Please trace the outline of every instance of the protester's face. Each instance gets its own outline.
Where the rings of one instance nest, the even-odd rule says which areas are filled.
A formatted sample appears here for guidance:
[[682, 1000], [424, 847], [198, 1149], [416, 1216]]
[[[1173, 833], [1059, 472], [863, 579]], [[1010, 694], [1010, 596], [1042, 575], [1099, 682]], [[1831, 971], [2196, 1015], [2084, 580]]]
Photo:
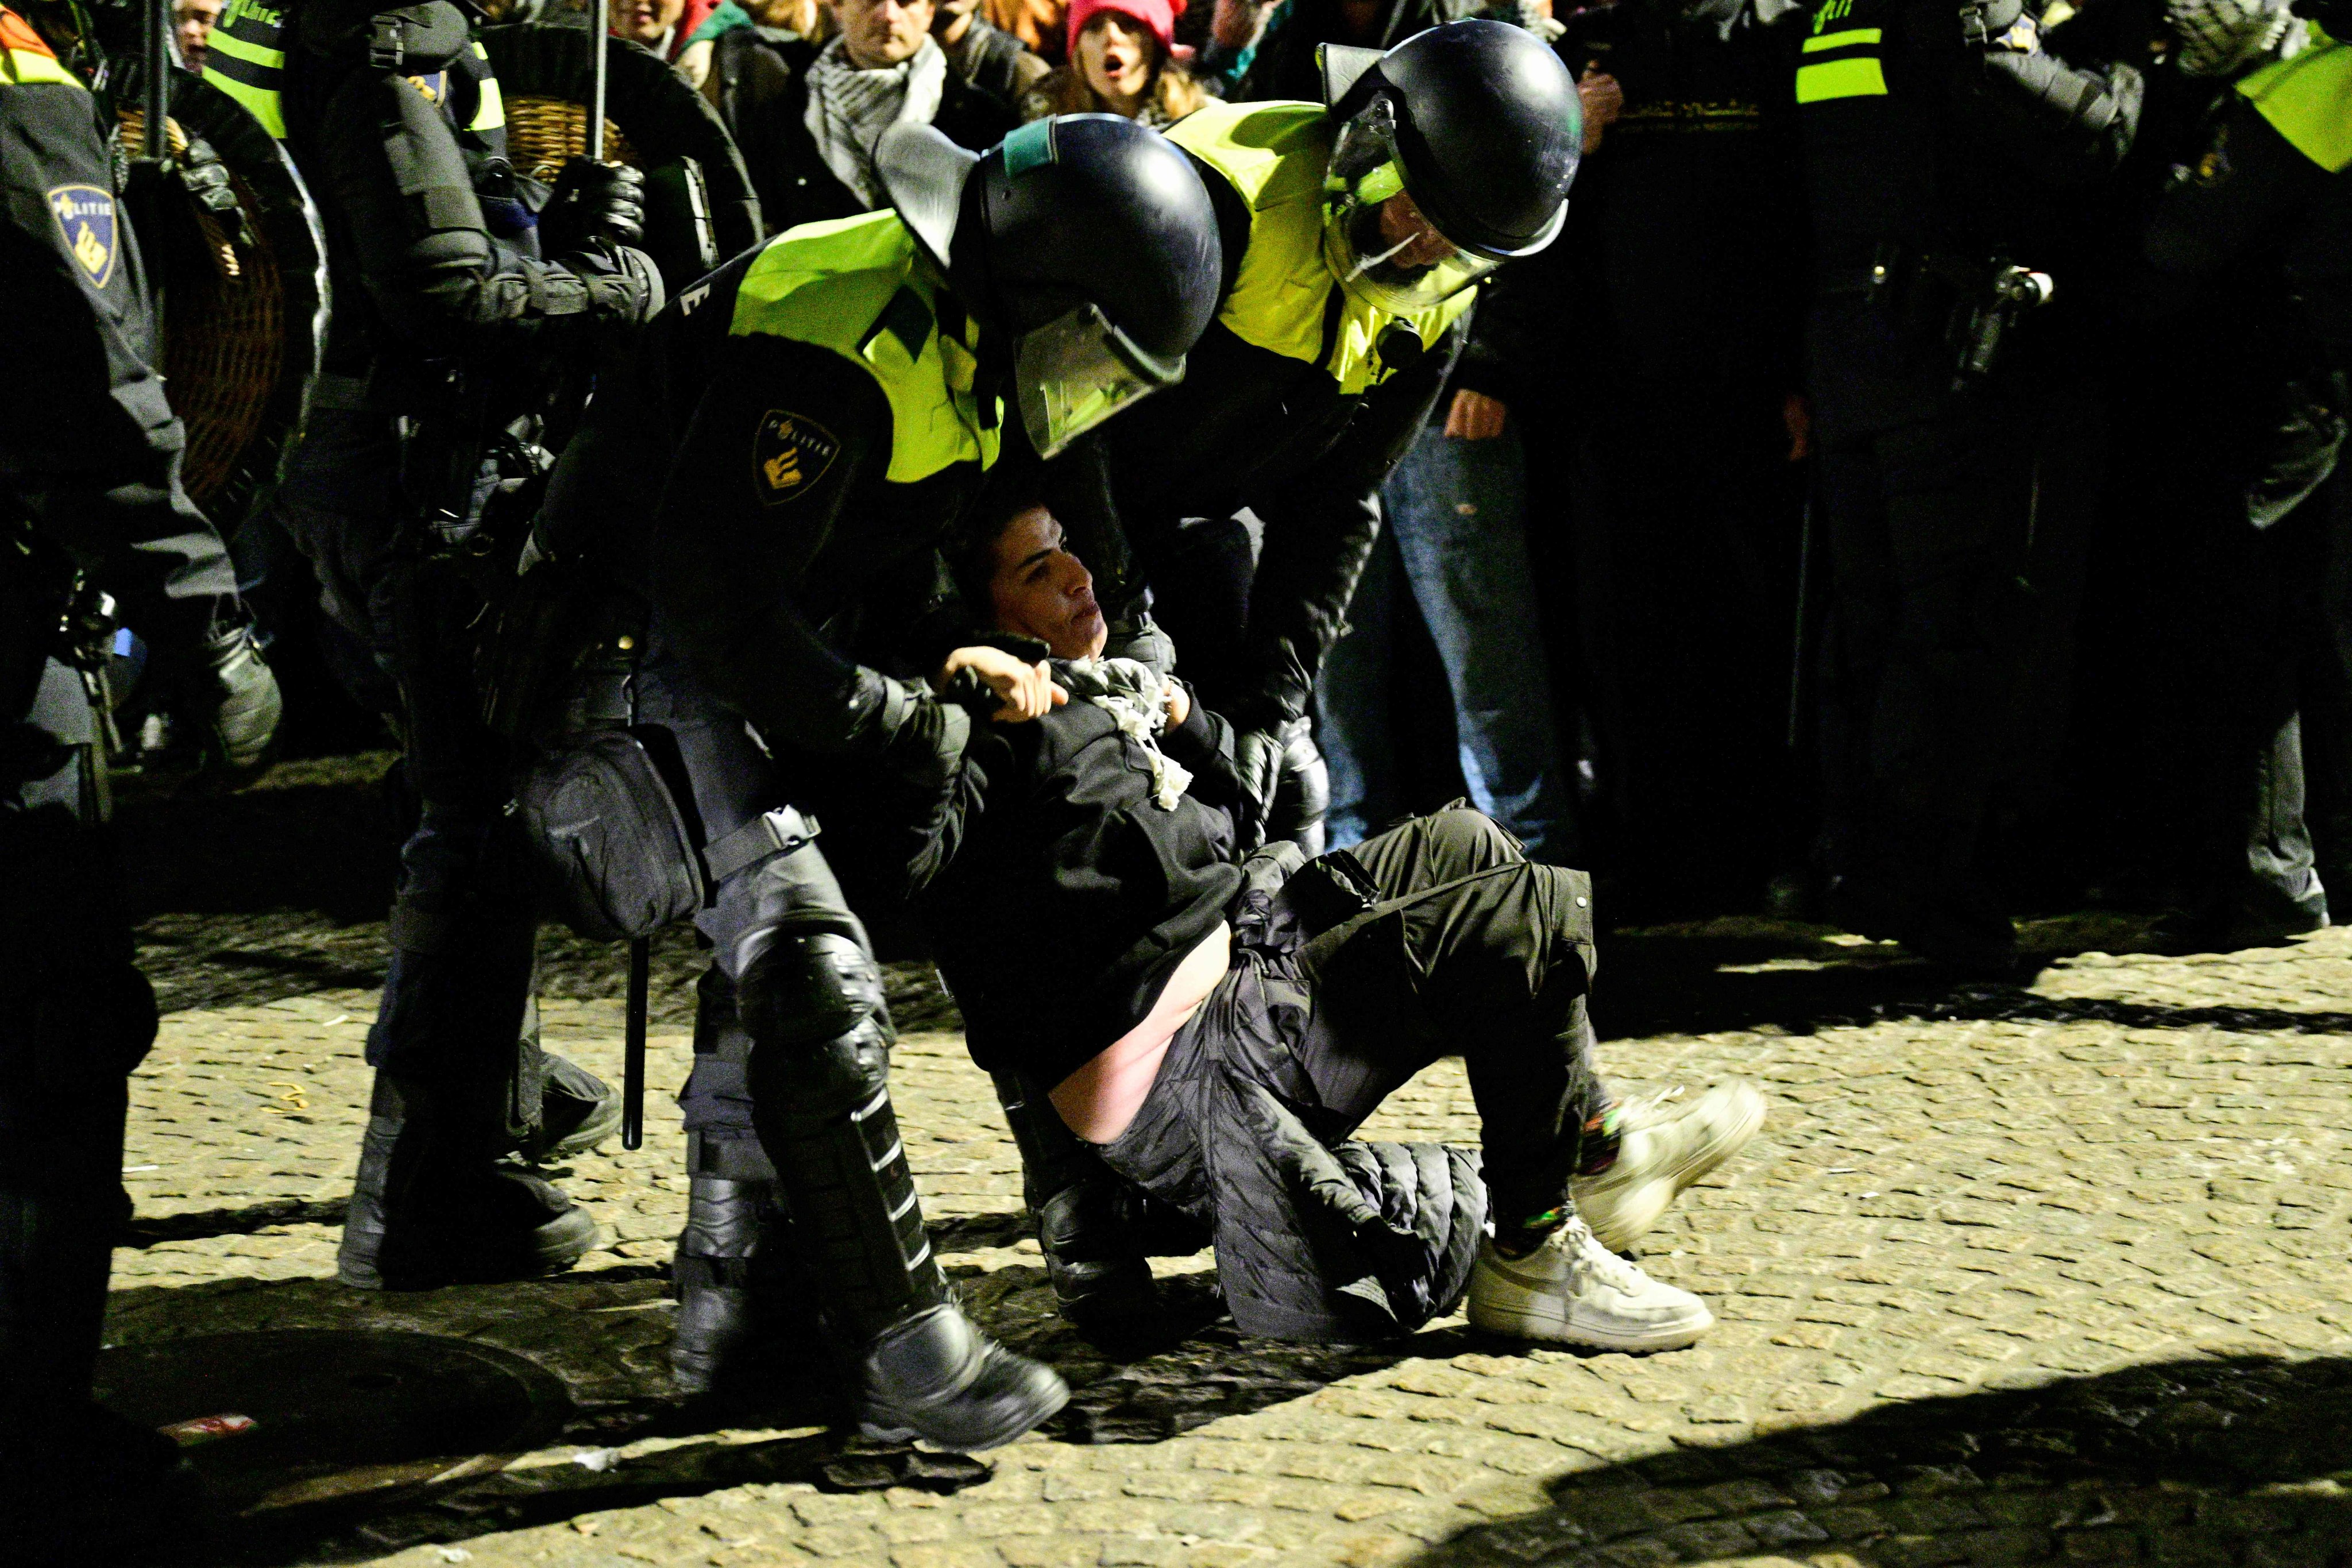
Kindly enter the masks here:
[[1099, 96], [1110, 101], [1139, 99], [1150, 85], [1157, 57], [1158, 40], [1136, 19], [1122, 14], [1106, 11], [1096, 14], [1081, 33], [1077, 46], [1078, 63], [1087, 85]]
[[898, 64], [911, 58], [921, 48], [934, 18], [933, 0], [833, 0], [833, 13], [853, 66], [868, 70]]
[[224, 0], [174, 0], [173, 12], [176, 40], [185, 64], [192, 70], [201, 70], [205, 65], [208, 37], [224, 5]]
[[1045, 642], [1055, 658], [1076, 659], [1099, 655], [1107, 642], [1107, 626], [1094, 595], [1090, 572], [1064, 547], [1062, 526], [1041, 506], [1015, 517], [997, 542], [990, 589], [996, 628]]
[[682, 16], [687, 0], [607, 0], [611, 32], [649, 47], [658, 45]]

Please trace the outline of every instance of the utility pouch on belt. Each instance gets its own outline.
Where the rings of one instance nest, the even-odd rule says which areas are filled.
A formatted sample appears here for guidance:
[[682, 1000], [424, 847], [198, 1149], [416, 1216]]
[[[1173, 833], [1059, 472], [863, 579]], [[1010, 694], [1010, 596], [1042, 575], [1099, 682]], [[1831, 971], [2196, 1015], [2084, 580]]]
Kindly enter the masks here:
[[542, 908], [583, 936], [594, 941], [635, 941], [677, 920], [691, 918], [704, 903], [706, 887], [702, 862], [675, 796], [645, 744], [630, 731], [618, 729], [580, 734], [542, 756], [524, 777], [517, 792]]

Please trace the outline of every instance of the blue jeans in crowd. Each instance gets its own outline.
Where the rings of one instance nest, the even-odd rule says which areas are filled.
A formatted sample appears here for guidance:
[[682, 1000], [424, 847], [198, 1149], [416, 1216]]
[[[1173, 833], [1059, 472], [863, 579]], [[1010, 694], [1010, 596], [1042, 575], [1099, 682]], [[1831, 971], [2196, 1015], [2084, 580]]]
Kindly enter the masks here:
[[1325, 658], [1318, 689], [1318, 739], [1330, 772], [1329, 844], [1343, 848], [1377, 833], [1414, 805], [1400, 799], [1393, 721], [1392, 626], [1402, 576], [1435, 642], [1454, 703], [1460, 767], [1473, 804], [1520, 840], [1530, 861], [1566, 865], [1577, 853], [1570, 784], [1559, 744], [1526, 531], [1526, 459], [1515, 425], [1497, 437], [1467, 441], [1427, 429], [1382, 487], [1385, 528], [1348, 611], [1351, 629]]

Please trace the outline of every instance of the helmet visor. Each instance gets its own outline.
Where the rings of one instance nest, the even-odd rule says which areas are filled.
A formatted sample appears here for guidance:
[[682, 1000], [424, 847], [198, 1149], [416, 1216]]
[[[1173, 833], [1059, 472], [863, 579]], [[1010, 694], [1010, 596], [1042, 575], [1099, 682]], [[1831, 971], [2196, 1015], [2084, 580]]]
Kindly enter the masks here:
[[1090, 302], [1021, 336], [1016, 346], [1014, 371], [1017, 401], [1026, 432], [1040, 458], [1054, 458], [1080, 435], [1144, 396], [1182, 379], [1185, 359], [1156, 356], [1140, 348]]
[[1343, 126], [1336, 142], [1326, 181], [1324, 246], [1326, 260], [1346, 290], [1384, 310], [1403, 315], [1428, 310], [1476, 283], [1501, 263], [1449, 241], [1407, 194], [1392, 113], [1386, 100], [1379, 98]]

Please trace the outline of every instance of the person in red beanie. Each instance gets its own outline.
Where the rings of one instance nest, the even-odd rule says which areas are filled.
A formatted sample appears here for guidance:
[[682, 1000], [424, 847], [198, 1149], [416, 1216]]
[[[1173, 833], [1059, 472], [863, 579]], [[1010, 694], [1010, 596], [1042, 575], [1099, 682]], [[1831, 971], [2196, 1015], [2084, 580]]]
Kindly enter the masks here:
[[1186, 9], [1186, 0], [1072, 0], [1066, 17], [1067, 58], [1022, 100], [1024, 120], [1073, 112], [1110, 112], [1160, 129], [1178, 121], [1207, 100], [1207, 94], [1186, 65], [1191, 51], [1173, 43], [1174, 19]]

